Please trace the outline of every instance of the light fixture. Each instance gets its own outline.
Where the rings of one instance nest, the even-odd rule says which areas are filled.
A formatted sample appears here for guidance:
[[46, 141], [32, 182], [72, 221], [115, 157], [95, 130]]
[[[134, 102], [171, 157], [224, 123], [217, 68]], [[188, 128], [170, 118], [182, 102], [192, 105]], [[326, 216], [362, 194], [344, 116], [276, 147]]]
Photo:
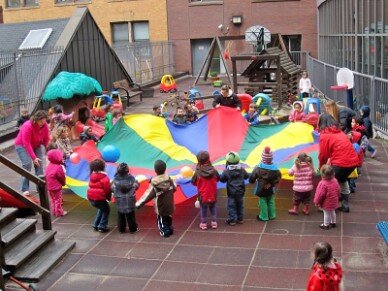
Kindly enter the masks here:
[[228, 34], [229, 30], [229, 27], [226, 27], [222, 24], [221, 23], [218, 27], [218, 28], [221, 32], [224, 36], [225, 35]]
[[241, 25], [242, 23], [242, 15], [238, 15], [240, 16], [232, 16], [231, 22], [235, 25]]

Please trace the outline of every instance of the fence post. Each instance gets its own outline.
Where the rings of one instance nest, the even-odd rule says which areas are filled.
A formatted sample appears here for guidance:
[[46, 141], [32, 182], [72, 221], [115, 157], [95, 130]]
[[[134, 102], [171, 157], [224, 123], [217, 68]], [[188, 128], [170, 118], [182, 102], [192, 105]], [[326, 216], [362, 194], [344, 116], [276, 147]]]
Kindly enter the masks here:
[[[4, 249], [2, 243], [1, 243], [0, 244], [0, 272], [0, 290], [5, 290], [5, 282], [2, 270], [3, 266], [4, 268], [5, 266]], [[1, 242], [1, 234], [0, 232], [0, 242]]]
[[376, 97], [376, 81], [375, 76], [372, 76], [370, 79], [370, 103], [371, 115], [372, 123], [375, 124], [376, 122], [375, 115], [377, 110], [376, 105], [376, 101], [375, 103]]
[[[40, 203], [40, 205], [44, 208], [49, 210], [50, 208], [49, 201], [46, 189], [46, 184], [40, 183], [37, 184], [38, 188]], [[52, 230], [52, 226], [50, 214], [46, 215], [47, 214], [42, 213], [42, 219], [43, 229], [46, 230]], [[40, 176], [38, 177], [45, 181], [45, 177], [43, 176]]]

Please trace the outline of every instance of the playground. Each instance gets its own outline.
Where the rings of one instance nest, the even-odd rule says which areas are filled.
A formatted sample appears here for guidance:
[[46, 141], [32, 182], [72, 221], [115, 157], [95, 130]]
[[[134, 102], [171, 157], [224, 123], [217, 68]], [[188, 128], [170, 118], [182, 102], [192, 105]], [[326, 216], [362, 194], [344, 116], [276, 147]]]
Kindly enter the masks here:
[[[198, 228], [199, 218], [198, 210], [194, 206], [195, 198], [188, 199], [177, 205], [174, 215], [174, 235], [166, 239], [161, 237], [155, 228], [155, 216], [153, 207], [144, 207], [136, 213], [140, 231], [134, 234], [120, 234], [115, 227], [117, 218], [114, 203], [110, 216], [110, 232], [102, 234], [91, 230], [90, 223], [96, 212], [86, 200], [66, 189], [64, 196], [64, 207], [68, 214], [60, 218], [53, 218], [53, 229], [57, 231], [57, 240], [75, 241], [76, 245], [69, 255], [43, 278], [38, 284], [40, 290], [180, 290], [184, 289], [193, 290], [305, 290], [306, 281], [312, 264], [311, 251], [313, 244], [317, 241], [325, 240], [332, 244], [335, 256], [342, 264], [344, 271], [343, 290], [386, 290], [387, 278], [387, 257], [383, 255], [384, 243], [376, 228], [376, 223], [382, 220], [388, 220], [388, 198], [386, 194], [388, 189], [384, 172], [388, 165], [387, 142], [379, 139], [371, 141], [380, 153], [376, 159], [365, 158], [362, 175], [358, 180], [357, 192], [351, 196], [351, 213], [338, 213], [337, 228], [325, 231], [318, 227], [322, 220], [322, 214], [313, 208], [310, 215], [290, 216], [287, 211], [292, 204], [292, 183], [282, 179], [276, 196], [277, 219], [272, 221], [262, 222], [257, 220], [257, 198], [252, 193], [254, 187], [248, 186], [245, 197], [245, 217], [243, 225], [229, 226], [224, 223], [227, 217], [225, 188], [219, 191], [217, 206], [219, 229], [203, 231]], [[144, 98], [143, 102], [131, 101], [125, 113], [152, 113], [152, 107], [163, 102], [169, 94], [159, 92], [159, 88], [155, 87], [154, 98]], [[178, 90], [185, 91], [194, 83], [192, 78], [177, 79]], [[1, 175], [13, 187], [18, 188], [19, 177], [7, 172]], [[203, 95], [210, 95], [214, 90], [213, 86], [197, 84]], [[11, 149], [4, 154], [13, 161], [17, 162], [16, 153]], [[6, 290], [20, 290], [10, 283]], [[211, 100], [205, 100], [205, 108], [210, 105]]]

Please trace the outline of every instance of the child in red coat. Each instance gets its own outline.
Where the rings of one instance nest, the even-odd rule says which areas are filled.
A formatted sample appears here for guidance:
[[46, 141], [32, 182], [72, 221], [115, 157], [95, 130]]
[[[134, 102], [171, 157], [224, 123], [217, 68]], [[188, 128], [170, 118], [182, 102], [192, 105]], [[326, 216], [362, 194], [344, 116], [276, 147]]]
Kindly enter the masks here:
[[314, 262], [307, 284], [306, 291], [339, 291], [342, 278], [342, 269], [339, 263], [337, 263], [332, 254], [332, 248], [330, 244], [326, 242], [317, 242], [314, 247]]
[[337, 180], [334, 176], [334, 172], [333, 168], [329, 165], [326, 164], [322, 166], [321, 171], [322, 180], [319, 183], [317, 187], [314, 199], [314, 204], [318, 207], [323, 209], [324, 217], [324, 223], [320, 225], [320, 228], [327, 230], [331, 227], [334, 228], [336, 227], [336, 215], [335, 210], [339, 207], [338, 203], [340, 194], [340, 186]]
[[216, 211], [217, 189], [217, 183], [219, 180], [219, 174], [216, 170], [212, 165], [210, 161], [209, 153], [206, 151], [200, 151], [197, 155], [198, 165], [197, 163], [196, 169], [191, 181], [193, 185], [197, 186], [200, 204], [200, 208], [201, 220], [199, 227], [203, 230], [207, 229], [207, 210], [208, 208], [212, 216], [211, 227], [214, 229], [218, 227], [216, 219]]
[[53, 149], [48, 151], [47, 156], [49, 162], [46, 168], [46, 177], [47, 189], [51, 198], [51, 206], [53, 214], [57, 217], [63, 216], [67, 214], [62, 207], [62, 188], [65, 184], [65, 174], [63, 166], [63, 152], [58, 149]]
[[87, 197], [89, 201], [92, 206], [98, 209], [97, 214], [92, 226], [94, 230], [104, 233], [109, 231], [108, 224], [108, 220], [110, 211], [109, 202], [111, 198], [111, 186], [109, 178], [105, 172], [105, 162], [100, 159], [96, 159], [90, 163], [90, 176], [89, 187], [87, 191]]

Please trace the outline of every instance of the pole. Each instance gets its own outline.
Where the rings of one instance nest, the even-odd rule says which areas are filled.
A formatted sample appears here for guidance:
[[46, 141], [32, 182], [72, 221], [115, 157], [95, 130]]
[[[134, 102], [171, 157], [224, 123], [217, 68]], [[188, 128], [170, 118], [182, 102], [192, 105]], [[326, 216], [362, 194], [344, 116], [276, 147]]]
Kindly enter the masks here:
[[353, 95], [353, 89], [347, 89], [346, 92], [346, 101], [347, 107], [353, 110], [354, 110]]

